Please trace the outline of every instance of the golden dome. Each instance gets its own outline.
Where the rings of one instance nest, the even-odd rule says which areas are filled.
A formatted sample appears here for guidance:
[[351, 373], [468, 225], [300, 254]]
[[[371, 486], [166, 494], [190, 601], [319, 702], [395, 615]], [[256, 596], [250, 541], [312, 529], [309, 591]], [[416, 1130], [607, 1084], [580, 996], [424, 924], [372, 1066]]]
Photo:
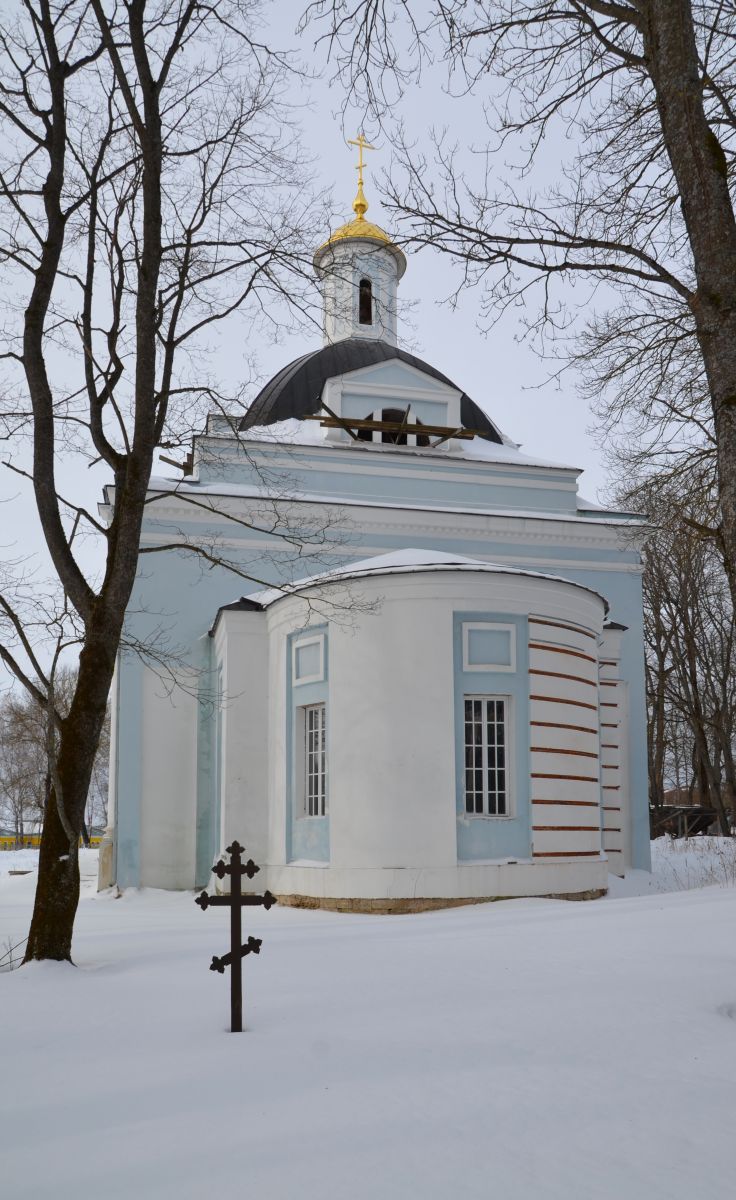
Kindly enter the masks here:
[[327, 245], [346, 238], [367, 238], [390, 244], [392, 240], [387, 233], [377, 225], [366, 220], [362, 214], [340, 226], [323, 245]]
[[337, 229], [323, 245], [326, 246], [337, 241], [349, 238], [367, 238], [391, 245], [391, 239], [387, 233], [377, 225], [365, 220], [365, 214], [369, 206], [363, 190], [363, 167], [362, 152], [364, 148], [372, 149], [360, 134], [357, 142], [350, 144], [357, 144], [360, 149], [360, 160], [357, 168], [359, 173], [357, 193], [352, 206], [356, 216]]
[[382, 228], [360, 215], [336, 229], [327, 240], [315, 252], [313, 261], [318, 274], [322, 273], [323, 265], [329, 265], [331, 248], [345, 241], [357, 239], [364, 239], [380, 245], [390, 252], [396, 263], [398, 279], [402, 277], [406, 269], [406, 260], [402, 251]]

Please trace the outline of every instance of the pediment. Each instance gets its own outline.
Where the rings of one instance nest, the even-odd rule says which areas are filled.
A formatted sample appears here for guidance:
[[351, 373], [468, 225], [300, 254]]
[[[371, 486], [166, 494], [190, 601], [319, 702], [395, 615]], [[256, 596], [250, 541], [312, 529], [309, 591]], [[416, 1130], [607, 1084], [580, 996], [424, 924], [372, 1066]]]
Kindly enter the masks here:
[[423, 393], [432, 398], [448, 400], [462, 396], [460, 390], [397, 358], [363, 367], [340, 376], [344, 393], [355, 389], [361, 391], [374, 388], [391, 395], [401, 394], [405, 392]]

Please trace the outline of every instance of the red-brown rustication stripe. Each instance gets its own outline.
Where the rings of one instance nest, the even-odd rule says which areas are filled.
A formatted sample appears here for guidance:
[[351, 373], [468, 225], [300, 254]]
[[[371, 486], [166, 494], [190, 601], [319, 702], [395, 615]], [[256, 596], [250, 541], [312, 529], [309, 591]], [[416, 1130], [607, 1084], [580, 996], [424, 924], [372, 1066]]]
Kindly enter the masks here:
[[596, 658], [580, 651], [565, 647], [556, 646], [552, 644], [529, 642], [529, 649], [535, 649], [547, 652], [567, 655], [579, 658], [594, 664], [597, 662]]
[[539, 779], [555, 779], [565, 781], [577, 781], [598, 783], [597, 777], [589, 777], [573, 775], [566, 775], [551, 773], [544, 773], [532, 772], [529, 777]]
[[539, 746], [531, 746], [529, 750], [543, 753], [560, 754], [564, 755], [579, 756], [597, 759], [599, 755], [595, 752], [589, 752], [571, 749], [566, 749], [553, 747]]
[[[534, 720], [530, 722], [530, 726], [534, 727], [562, 729], [587, 733], [595, 735], [599, 732], [596, 728], [584, 727], [565, 723], [540, 721]], [[617, 745], [611, 748], [618, 748]]]
[[528, 674], [563, 679], [569, 681], [579, 682], [593, 688], [597, 688], [597, 682], [593, 681], [577, 676], [564, 673], [544, 670], [534, 668], [530, 668]]
[[597, 706], [586, 702], [551, 696], [546, 696], [534, 694], [530, 694], [529, 699], [533, 701], [549, 702], [582, 707], [589, 710], [597, 711]]
[[565, 851], [545, 852], [533, 851], [533, 857], [581, 857], [583, 856], [592, 857], [590, 856], [599, 857], [599, 850], [592, 850], [590, 851]]
[[587, 637], [594, 641], [598, 640], [596, 635], [588, 630], [565, 623], [558, 622], [530, 617], [528, 623], [548, 627], [562, 629], [576, 633]]
[[600, 828], [598, 825], [592, 826], [565, 826], [561, 825], [557, 826], [537, 825], [532, 826], [533, 831], [542, 832], [579, 832], [583, 831], [588, 832], [599, 832]]
[[598, 807], [598, 801], [589, 801], [565, 799], [532, 799], [531, 803], [539, 805], [556, 805], [579, 806], [585, 806]]

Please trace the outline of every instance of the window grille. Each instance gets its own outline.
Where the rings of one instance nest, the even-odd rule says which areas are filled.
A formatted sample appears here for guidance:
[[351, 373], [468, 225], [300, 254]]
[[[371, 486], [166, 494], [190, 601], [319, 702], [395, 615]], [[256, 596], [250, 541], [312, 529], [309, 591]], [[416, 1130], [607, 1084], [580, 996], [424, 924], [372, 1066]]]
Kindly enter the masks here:
[[307, 816], [324, 816], [326, 812], [326, 711], [324, 703], [305, 707], [305, 810]]
[[465, 812], [470, 815], [508, 816], [507, 713], [507, 702], [504, 698], [467, 696], [465, 700]]

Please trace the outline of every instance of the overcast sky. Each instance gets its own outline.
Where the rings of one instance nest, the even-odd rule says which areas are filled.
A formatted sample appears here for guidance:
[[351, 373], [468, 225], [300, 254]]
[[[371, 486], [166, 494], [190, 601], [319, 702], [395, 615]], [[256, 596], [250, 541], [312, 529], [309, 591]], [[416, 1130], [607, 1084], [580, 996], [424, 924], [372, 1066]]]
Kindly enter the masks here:
[[[521, 328], [516, 314], [509, 314], [485, 337], [478, 327], [480, 293], [469, 289], [455, 310], [440, 302], [452, 291], [455, 278], [447, 260], [429, 250], [411, 255], [399, 294], [410, 306], [410, 328], [399, 329], [399, 342], [440, 369], [487, 411], [500, 428], [530, 454], [585, 468], [579, 489], [589, 500], [598, 498], [606, 483], [601, 452], [590, 429], [592, 418], [576, 393], [572, 376], [561, 386], [546, 380], [550, 370], [519, 338]], [[314, 32], [301, 40], [301, 48], [313, 69], [324, 67], [323, 75], [308, 88], [301, 88], [304, 149], [313, 160], [316, 180], [332, 191], [341, 219], [349, 219], [356, 185], [355, 150], [344, 141], [358, 132], [361, 118], [353, 112], [342, 118], [342, 94], [331, 78], [321, 50], [312, 51]], [[476, 98], [450, 99], [443, 90], [444, 69], [429, 70], [421, 86], [413, 88], [397, 111], [405, 123], [407, 135], [422, 144], [432, 126], [449, 128], [451, 134], [469, 148], [468, 157], [488, 140], [480, 103]], [[0, 540], [3, 558], [41, 555], [41, 544], [30, 487], [4, 473], [0, 478]], [[261, 383], [293, 358], [321, 344], [318, 335], [301, 330], [275, 346], [265, 342], [256, 348]], [[392, 221], [381, 209], [376, 181], [391, 162], [391, 145], [385, 134], [376, 137], [376, 151], [368, 156], [365, 190], [370, 203], [369, 218], [389, 229]], [[81, 473], [78, 464], [60, 472], [61, 488], [68, 482], [82, 502], [95, 508], [105, 476], [103, 469]], [[288, 30], [295, 27], [304, 0], [279, 0], [273, 10], [278, 21], [278, 34], [292, 46], [299, 44]], [[241, 344], [237, 335], [223, 340], [223, 369], [231, 383], [243, 377], [244, 370]], [[560, 160], [560, 147], [546, 147], [547, 168], [551, 173]], [[90, 542], [82, 554], [87, 565], [98, 560], [99, 554]], [[314, 229], [315, 249], [330, 230]], [[504, 173], [504, 162], [498, 161], [499, 175]]]

